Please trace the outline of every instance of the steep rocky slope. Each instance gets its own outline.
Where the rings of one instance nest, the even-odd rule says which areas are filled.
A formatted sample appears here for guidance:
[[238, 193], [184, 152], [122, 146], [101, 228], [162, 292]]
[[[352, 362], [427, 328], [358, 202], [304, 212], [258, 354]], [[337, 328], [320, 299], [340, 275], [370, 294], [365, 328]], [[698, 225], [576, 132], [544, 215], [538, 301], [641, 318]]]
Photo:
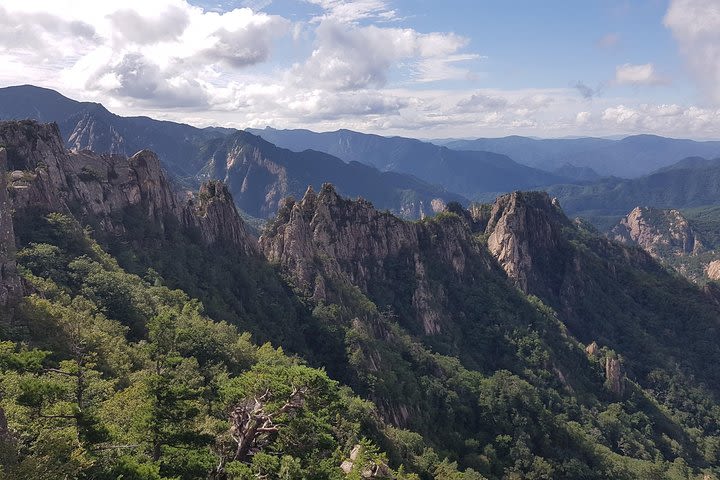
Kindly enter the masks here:
[[[376, 211], [367, 203], [343, 199], [328, 185], [317, 193], [310, 189], [300, 201], [286, 202], [259, 242], [267, 257], [289, 275], [298, 292], [320, 309], [351, 305], [360, 293], [381, 311], [386, 311], [422, 345], [459, 358], [463, 367], [487, 372], [512, 366], [507, 362], [514, 333], [536, 336], [548, 355], [541, 368], [567, 392], [595, 391], [581, 359], [557, 343], [566, 327], [572, 336], [587, 345], [587, 355], [604, 374], [604, 388], [619, 399], [642, 391], [640, 404], [658, 402], [675, 418], [694, 416], [693, 410], [674, 389], [689, 390], [712, 396], [720, 391], [720, 378], [708, 362], [719, 353], [717, 343], [707, 340], [718, 335], [717, 306], [711, 290], [702, 291], [669, 272], [643, 250], [614, 243], [581, 223], [568, 221], [558, 204], [545, 193], [517, 192], [502, 196], [492, 205], [474, 206], [469, 212], [454, 204], [435, 219], [410, 223]], [[395, 344], [393, 330], [382, 321], [373, 328], [375, 340], [361, 349], [367, 357], [361, 365], [368, 369], [379, 391], [388, 392], [388, 377], [396, 379], [394, 362], [400, 361], [387, 351], [388, 346], [404, 357], [407, 346]], [[393, 423], [420, 428], [416, 421], [427, 413], [420, 400], [390, 401], [392, 394], [379, 397], [369, 393]], [[541, 309], [561, 324], [545, 323], [529, 305], [541, 301]], [[658, 418], [655, 427], [670, 435], [673, 428]], [[346, 317], [354, 336], [360, 326]], [[529, 302], [511, 284], [534, 300]]]
[[7, 170], [7, 154], [5, 149], [0, 146], [0, 306], [3, 312], [0, 317], [4, 316], [5, 309], [16, 303], [21, 293], [21, 284], [15, 261], [15, 242], [12, 218], [12, 207], [8, 199], [6, 179], [11, 176]]
[[[256, 247], [245, 233], [226, 187], [211, 181], [193, 198], [178, 197], [152, 152], [144, 151], [130, 158], [64, 152], [55, 128], [27, 122], [0, 125], [1, 142], [8, 147], [15, 233], [19, 247], [20, 271], [57, 305], [35, 296], [30, 300], [57, 313], [25, 316], [39, 342], [47, 317], [87, 322], [82, 315], [94, 315], [89, 333], [112, 346], [97, 359], [118, 363], [120, 373], [102, 388], [120, 396], [97, 411], [134, 416], [126, 401], [156, 385], [157, 363], [124, 357], [126, 337], [139, 345], [137, 353], [156, 354], [158, 348], [170, 348], [164, 368], [179, 368], [165, 392], [198, 393], [191, 410], [205, 412], [223, 425], [228, 411], [216, 404], [217, 397], [269, 382], [289, 390], [296, 377], [276, 376], [279, 368], [299, 369], [269, 346], [249, 348], [226, 326], [198, 318], [201, 310], [251, 332], [261, 342], [269, 341], [303, 357], [373, 403], [356, 399], [341, 408], [352, 418], [315, 431], [305, 415], [282, 425], [295, 446], [272, 453], [309, 458], [307, 451], [347, 431], [348, 420], [388, 451], [388, 463], [420, 474], [422, 479], [453, 477], [456, 468], [473, 468], [487, 478], [675, 479], [680, 466], [696, 475], [717, 472], [717, 398], [720, 382], [713, 363], [719, 352], [716, 296], [675, 277], [642, 250], [619, 245], [567, 219], [547, 194], [517, 192], [467, 210], [452, 202], [436, 217], [412, 223], [376, 209], [368, 201], [344, 199], [330, 184], [306, 191], [301, 200], [286, 200]], [[191, 436], [192, 448], [179, 450], [179, 457], [212, 455], [212, 440], [204, 433]], [[357, 442], [348, 436], [340, 454], [321, 460], [336, 470]], [[11, 407], [10, 425], [18, 425], [18, 404], [28, 401], [11, 393], [0, 400]], [[308, 396], [309, 415], [337, 418]], [[146, 365], [149, 370], [139, 379], [124, 372]], [[171, 473], [166, 449], [156, 467]], [[193, 465], [194, 471], [207, 472], [213, 462]], [[152, 456], [139, 453], [132, 461], [153, 462]], [[207, 432], [208, 423], [201, 423], [186, 431]], [[270, 454], [257, 459], [273, 464]]]
[[226, 135], [227, 130], [218, 128], [199, 129], [189, 125], [160, 121], [145, 117], [122, 117], [114, 114], [98, 103], [80, 102], [67, 98], [55, 91], [28, 85], [0, 88], [0, 120], [18, 120], [31, 119], [45, 123], [57, 122], [61, 136], [66, 146], [77, 151], [84, 150], [128, 156], [144, 149], [151, 149], [159, 155], [171, 174], [180, 178], [192, 178], [205, 162], [198, 155], [200, 146], [206, 141]]
[[[716, 330], [712, 299], [672, 275], [643, 251], [621, 246], [570, 222], [546, 193], [517, 193], [499, 197], [484, 220], [471, 225], [472, 215], [443, 214], [435, 221], [409, 224], [374, 211], [367, 205], [340, 199], [330, 186], [318, 193], [308, 192], [303, 201], [287, 203], [261, 240], [261, 247], [271, 261], [276, 262], [292, 275], [302, 291], [318, 300], [333, 302], [338, 300], [335, 285], [339, 282], [357, 287], [379, 305], [393, 308], [401, 320], [412, 331], [441, 337], [454, 334], [468, 316], [452, 290], [460, 285], [485, 283], [486, 287], [498, 278], [487, 256], [493, 255], [511, 281], [526, 293], [536, 295], [556, 310], [560, 318], [580, 340], [586, 343], [596, 340], [622, 352], [630, 362], [630, 371], [640, 379], [655, 367], [684, 356], [702, 364], [713, 347], [701, 342], [689, 353], [684, 346], [688, 336], [697, 336], [703, 329]], [[677, 324], [674, 320], [690, 297], [693, 302], [695, 325]], [[429, 307], [423, 314], [416, 300], [429, 290]], [[668, 310], [658, 298], [675, 298], [679, 305]], [[715, 386], [718, 380], [712, 372], [699, 373]], [[678, 334], [668, 338], [657, 329], [661, 326]], [[651, 362], [644, 353], [650, 344], [655, 351]], [[655, 284], [647, 291], [647, 278], [654, 278]], [[487, 249], [481, 245], [483, 237], [487, 239]]]
[[[288, 200], [281, 208], [277, 218], [260, 239], [260, 245], [267, 258], [292, 273], [302, 290], [316, 301], [338, 303], [342, 301], [338, 285], [346, 284], [358, 287], [364, 292], [379, 292], [395, 280], [409, 282], [401, 288], [410, 288], [408, 300], [414, 315], [412, 330], [432, 334], [441, 332], [443, 321], [448, 323], [449, 315], [440, 305], [447, 301], [442, 286], [430, 287], [426, 272], [430, 267], [430, 258], [450, 267], [454, 275], [461, 276], [465, 273], [466, 259], [470, 252], [479, 253], [465, 224], [457, 218], [442, 223], [434, 222], [408, 223], [388, 213], [376, 210], [370, 203], [363, 201], [350, 201], [339, 196], [332, 185], [324, 184], [318, 194], [310, 188], [299, 202]], [[394, 277], [402, 273], [407, 276], [402, 278]]]
[[569, 226], [569, 222], [562, 212], [557, 202], [551, 201], [546, 193], [532, 192], [514, 192], [507, 195], [499, 197], [493, 204], [486, 230], [488, 237], [487, 245], [489, 250], [497, 259], [508, 275], [522, 291], [541, 289], [547, 283], [547, 279], [537, 273], [551, 270], [557, 264], [562, 248], [562, 228]]
[[207, 244], [226, 243], [244, 252], [255, 251], [254, 242], [248, 234], [225, 188], [212, 183], [203, 186], [197, 198], [180, 198], [166, 175], [157, 156], [148, 150], [143, 150], [128, 158], [121, 155], [98, 155], [90, 151], [66, 152], [57, 125], [25, 122], [0, 122], [0, 143], [8, 146], [8, 163], [11, 170], [8, 190], [13, 207], [19, 211], [33, 209], [70, 212], [89, 222], [107, 234], [122, 235], [126, 229], [122, 221], [123, 214], [134, 207], [142, 211], [144, 220], [164, 229], [171, 223], [198, 230]]
[[677, 210], [661, 210], [644, 207], [636, 207], [611, 230], [609, 235], [616, 240], [631, 245], [637, 245], [655, 257], [662, 258], [673, 255], [678, 256], [694, 255], [703, 251], [704, 247], [696, 232], [689, 224], [686, 218]]
[[[679, 361], [686, 366], [677, 373], [687, 381], [693, 377], [715, 390], [720, 386], [720, 377], [706, 367], [707, 359], [713, 357], [716, 344], [706, 341], [718, 333], [718, 326], [713, 297], [668, 271], [643, 250], [622, 246], [585, 229], [558, 218], [559, 210], [546, 194], [512, 194], [499, 198], [495, 206], [499, 211], [498, 229], [488, 225], [489, 238], [500, 233], [506, 248], [493, 248], [493, 242], [488, 241], [489, 247], [503, 267], [527, 293], [536, 295], [555, 310], [558, 316], [576, 337], [585, 343], [595, 340], [602, 345], [609, 345], [624, 357], [631, 375], [642, 385], [653, 384], [653, 369], [669, 367]], [[525, 246], [526, 238], [537, 237]], [[523, 212], [535, 212], [530, 216]]]
[[683, 212], [673, 209], [664, 210], [645, 207], [638, 207], [633, 210], [608, 232], [609, 237], [626, 244], [640, 247], [669, 268], [673, 269], [693, 282], [704, 284], [709, 280], [717, 280], [720, 255], [717, 251], [715, 220], [716, 213], [713, 208], [704, 208]]

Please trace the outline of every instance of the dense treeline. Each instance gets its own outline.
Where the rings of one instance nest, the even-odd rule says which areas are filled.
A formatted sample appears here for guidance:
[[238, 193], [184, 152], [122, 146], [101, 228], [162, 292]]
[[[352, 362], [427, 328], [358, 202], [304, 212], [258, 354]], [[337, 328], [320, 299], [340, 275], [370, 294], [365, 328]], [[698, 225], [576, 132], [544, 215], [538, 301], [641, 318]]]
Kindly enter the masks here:
[[[254, 345], [249, 334], [240, 334], [235, 326], [206, 318], [201, 304], [181, 291], [162, 286], [158, 275], [150, 270], [144, 278], [126, 272], [71, 218], [57, 213], [35, 221], [30, 240], [17, 256], [22, 270], [36, 290], [21, 304], [13, 324], [4, 326], [0, 343], [0, 405], [3, 416], [0, 425], [0, 464], [4, 478], [23, 479], [90, 478], [94, 479], [229, 478], [344, 478], [342, 462], [351, 478], [369, 472], [400, 478], [416, 478], [410, 474], [392, 471], [376, 443], [393, 446], [393, 437], [414, 439], [412, 432], [384, 428], [373, 406], [318, 370], [268, 344]], [[425, 448], [418, 470], [433, 478], [476, 478], [480, 475], [459, 473], [454, 465]]]

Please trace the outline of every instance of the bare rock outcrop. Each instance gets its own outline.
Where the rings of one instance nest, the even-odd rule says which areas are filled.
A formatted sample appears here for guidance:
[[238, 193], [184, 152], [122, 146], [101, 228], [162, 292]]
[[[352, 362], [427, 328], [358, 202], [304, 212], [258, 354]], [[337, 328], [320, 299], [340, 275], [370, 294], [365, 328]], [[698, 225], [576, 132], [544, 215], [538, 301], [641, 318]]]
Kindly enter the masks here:
[[351, 285], [372, 296], [373, 289], [384, 282], [392, 281], [392, 276], [403, 272], [407, 276], [401, 280], [412, 287], [411, 301], [416, 323], [426, 335], [439, 333], [447, 316], [442, 306], [446, 296], [441, 287], [428, 282], [428, 256], [444, 264], [456, 275], [462, 276], [465, 271], [469, 249], [475, 248], [470, 238], [470, 229], [460, 217], [454, 216], [441, 224], [435, 221], [409, 223], [386, 212], [380, 212], [364, 199], [348, 200], [339, 196], [332, 185], [327, 184], [317, 193], [310, 187], [300, 201], [288, 200], [281, 206], [277, 219], [270, 224], [260, 239], [260, 248], [270, 261], [278, 264], [293, 277], [297, 286], [307, 295], [318, 301], [333, 303], [341, 300], [337, 285]]
[[545, 192], [514, 192], [498, 198], [492, 207], [486, 229], [488, 236], [488, 248], [517, 287], [526, 293], [533, 290], [541, 281], [536, 274], [536, 264], [551, 262], [559, 251], [562, 243], [561, 228], [570, 224], [557, 204]]
[[217, 181], [204, 185], [196, 198], [180, 198], [155, 153], [145, 149], [129, 157], [108, 154], [99, 155], [87, 150], [71, 152], [64, 149], [59, 130], [55, 124], [41, 124], [31, 121], [17, 122], [0, 122], [0, 143], [9, 146], [8, 162], [13, 171], [8, 189], [12, 207], [18, 211], [31, 208], [71, 213], [107, 233], [118, 235], [125, 233], [122, 214], [130, 209], [138, 210], [150, 222], [162, 231], [171, 224], [198, 231], [205, 245], [222, 244], [246, 253], [257, 253], [256, 241], [249, 235], [227, 189]]
[[[365, 479], [379, 478], [386, 479], [390, 479], [395, 478], [390, 468], [384, 462], [367, 462], [367, 464], [359, 465], [358, 467], [360, 478]], [[345, 475], [350, 475], [356, 468], [356, 463], [362, 459], [363, 445], [357, 444], [352, 449], [348, 459], [344, 460], [341, 464], [340, 467]]]
[[625, 391], [626, 375], [622, 361], [618, 358], [608, 355], [605, 359], [605, 375], [606, 379], [605, 384], [608, 389], [616, 395], [622, 397]]
[[709, 279], [715, 281], [720, 280], [720, 260], [712, 260], [706, 268], [706, 274]]
[[8, 199], [6, 182], [7, 172], [7, 153], [4, 148], [0, 148], [0, 310], [0, 318], [5, 310], [17, 301], [22, 294], [22, 287], [20, 278], [17, 271], [15, 260], [15, 240], [12, 216], [12, 207]]
[[637, 245], [649, 253], [654, 257], [662, 259], [668, 256], [683, 256], [696, 255], [704, 250], [703, 244], [694, 230], [689, 224], [686, 218], [677, 210], [673, 209], [665, 210], [646, 207], [636, 207], [615, 226], [610, 233], [610, 237], [617, 241], [631, 245]]
[[242, 252], [248, 255], [258, 254], [257, 241], [249, 234], [243, 221], [240, 220], [240, 216], [234, 203], [232, 197], [225, 184], [219, 181], [209, 181], [202, 185], [197, 196], [189, 200], [184, 212], [184, 223], [197, 229], [205, 245], [222, 245], [240, 248]]

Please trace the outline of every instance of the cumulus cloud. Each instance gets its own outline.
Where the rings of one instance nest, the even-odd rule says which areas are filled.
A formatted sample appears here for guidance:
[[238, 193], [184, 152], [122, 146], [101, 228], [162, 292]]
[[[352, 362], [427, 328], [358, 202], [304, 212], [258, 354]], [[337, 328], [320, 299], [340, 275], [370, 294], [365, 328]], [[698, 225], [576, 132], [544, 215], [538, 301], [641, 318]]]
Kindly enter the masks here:
[[316, 28], [316, 46], [307, 62], [294, 68], [293, 75], [299, 83], [335, 90], [350, 90], [366, 88], [378, 88], [386, 85], [390, 70], [401, 62], [412, 62], [416, 80], [423, 82], [442, 80], [467, 75], [466, 71], [452, 65], [477, 57], [473, 55], [456, 53], [467, 44], [467, 39], [454, 34], [432, 33], [424, 34], [408, 28], [382, 28], [374, 25], [360, 26], [341, 22], [333, 18], [326, 18]]
[[509, 103], [507, 99], [499, 96], [492, 96], [479, 93], [475, 93], [471, 97], [460, 100], [457, 104], [460, 110], [467, 111], [500, 111], [505, 109]]
[[654, 65], [650, 63], [640, 65], [626, 64], [620, 65], [616, 67], [615, 82], [620, 85], [658, 85], [667, 83], [667, 79], [663, 78], [656, 73]]
[[[275, 39], [289, 31], [290, 22], [280, 17], [241, 8], [222, 13], [205, 11], [182, 0], [126, 0], [120, 8], [113, 2], [29, 2], [18, 0], [6, 0], [0, 8], [0, 50], [15, 63], [26, 63], [28, 73], [36, 70], [36, 60], [27, 51], [57, 65], [59, 71], [56, 75], [68, 85], [106, 97], [125, 98], [130, 105], [140, 104], [164, 107], [198, 107], [208, 105], [209, 92], [208, 85], [222, 71], [236, 71], [268, 60]], [[27, 83], [36, 83], [35, 79], [26, 79]]]
[[[469, 39], [449, 32], [422, 32], [405, 26], [405, 20], [384, 0], [304, 0], [316, 5], [316, 13], [292, 20], [246, 8], [206, 10], [181, 0], [123, 0], [122, 4], [84, 0], [57, 0], [51, 1], [1, 0], [0, 11], [0, 84], [32, 83], [57, 89], [70, 97], [101, 102], [121, 114], [140, 114], [201, 125], [307, 127], [322, 130], [345, 128], [391, 134], [409, 134], [423, 137], [524, 134], [538, 136], [648, 132], [681, 136], [717, 136], [720, 129], [720, 113], [712, 108], [672, 104], [639, 104], [632, 98], [612, 98], [598, 93], [603, 89], [581, 81], [558, 88], [508, 90], [483, 88], [476, 84], [443, 80], [478, 80], [469, 67], [482, 56], [467, 51]], [[720, 45], [720, 26], [711, 6], [698, 0], [673, 0], [665, 20], [709, 94], [720, 100], [720, 52], [712, 45]], [[664, 83], [653, 65], [620, 65], [611, 84], [640, 85]], [[261, 6], [269, 0], [245, 0], [237, 4]], [[612, 46], [618, 39], [608, 36], [600, 46]]]
[[170, 75], [156, 64], [139, 53], [127, 53], [116, 62], [100, 67], [87, 82], [88, 88], [102, 90], [113, 95], [130, 99], [144, 104], [177, 107], [199, 107], [207, 105], [207, 94], [200, 82], [190, 76]]
[[645, 132], [650, 131], [677, 136], [679, 132], [687, 133], [691, 131], [693, 135], [702, 135], [717, 136], [717, 130], [720, 125], [720, 110], [704, 108], [694, 106], [686, 107], [675, 104], [643, 104], [636, 106], [620, 105], [606, 108], [602, 113], [602, 119], [606, 128], [614, 128], [621, 131]]
[[716, 103], [720, 103], [720, 3], [704, 0], [672, 0], [664, 19], [664, 24], [671, 30], [697, 81], [708, 98]]
[[150, 44], [165, 41], [177, 40], [187, 27], [190, 21], [190, 16], [187, 10], [172, 5], [154, 18], [144, 17], [136, 11], [129, 9], [121, 9], [107, 15], [114, 33], [128, 41], [139, 44]]
[[68, 19], [60, 18], [41, 10], [30, 12], [19, 12], [10, 10], [0, 5], [0, 51], [25, 55], [28, 60], [33, 62], [71, 54], [78, 50], [91, 47], [99, 41], [95, 29], [91, 24], [79, 19]]
[[576, 114], [576, 123], [579, 125], [583, 126], [587, 124], [590, 121], [591, 117], [591, 113], [587, 111], [582, 111]]

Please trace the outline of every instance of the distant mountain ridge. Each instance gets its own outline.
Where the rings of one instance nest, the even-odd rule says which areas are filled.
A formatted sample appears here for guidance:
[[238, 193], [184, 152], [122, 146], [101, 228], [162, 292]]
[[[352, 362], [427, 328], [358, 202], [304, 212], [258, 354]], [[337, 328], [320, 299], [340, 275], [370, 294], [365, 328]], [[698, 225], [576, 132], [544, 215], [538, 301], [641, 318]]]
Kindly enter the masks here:
[[535, 139], [518, 136], [511, 136], [500, 138], [481, 138], [473, 140], [459, 140], [447, 142], [446, 147], [461, 150], [477, 150], [493, 152], [508, 155], [517, 162], [537, 168], [553, 171], [565, 164], [570, 164], [577, 167], [589, 167], [602, 176], [616, 176], [628, 178], [638, 177], [672, 164], [686, 157], [697, 156], [710, 158], [720, 156], [720, 141], [697, 141], [642, 134], [630, 136], [617, 140], [605, 138], [547, 139]]
[[168, 166], [170, 173], [178, 177], [190, 177], [203, 165], [198, 165], [198, 149], [203, 142], [226, 135], [231, 130], [219, 128], [208, 128], [202, 129], [183, 124], [152, 119], [148, 117], [123, 117], [112, 113], [99, 103], [81, 102], [70, 99], [53, 90], [28, 85], [0, 88], [0, 120], [19, 120], [30, 119], [45, 123], [56, 122], [67, 147], [78, 150], [85, 149], [103, 153], [114, 153], [129, 156], [143, 149], [150, 149], [158, 153]]
[[414, 139], [402, 137], [386, 137], [347, 130], [319, 133], [306, 130], [279, 130], [268, 127], [264, 129], [249, 129], [247, 130], [279, 146], [299, 152], [308, 149], [322, 151], [340, 158], [347, 162], [358, 161], [375, 167], [381, 170], [412, 174], [425, 181], [440, 184], [445, 188], [472, 199], [476, 199], [489, 192], [493, 193], [532, 188], [567, 181], [567, 177], [519, 164], [508, 156], [491, 152], [459, 151]]
[[203, 180], [221, 179], [229, 184], [236, 204], [250, 215], [266, 218], [275, 214], [279, 200], [288, 195], [302, 195], [309, 184], [319, 188], [323, 183], [332, 181], [344, 195], [361, 196], [377, 206], [408, 218], [417, 218], [432, 211], [432, 204], [439, 206], [451, 201], [468, 202], [465, 198], [408, 175], [383, 173], [371, 167], [355, 164], [348, 165], [339, 159], [319, 152], [296, 153], [280, 149], [249, 133], [234, 129], [211, 127], [203, 129], [180, 123], [156, 120], [146, 117], [123, 117], [110, 112], [100, 104], [72, 100], [53, 90], [25, 85], [0, 89], [0, 120], [16, 120], [31, 119], [43, 122], [56, 122], [67, 147], [77, 151], [85, 150], [129, 156], [143, 149], [154, 150], [171, 175], [187, 188], [196, 189]]
[[681, 209], [720, 204], [720, 159], [708, 160], [696, 157], [692, 157], [639, 178], [627, 179], [612, 177], [583, 185], [555, 185], [547, 188], [548, 193], [558, 198], [566, 212], [571, 215], [582, 216], [591, 220], [595, 217], [614, 217], [612, 224], [637, 206], [645, 206], [663, 209]]

